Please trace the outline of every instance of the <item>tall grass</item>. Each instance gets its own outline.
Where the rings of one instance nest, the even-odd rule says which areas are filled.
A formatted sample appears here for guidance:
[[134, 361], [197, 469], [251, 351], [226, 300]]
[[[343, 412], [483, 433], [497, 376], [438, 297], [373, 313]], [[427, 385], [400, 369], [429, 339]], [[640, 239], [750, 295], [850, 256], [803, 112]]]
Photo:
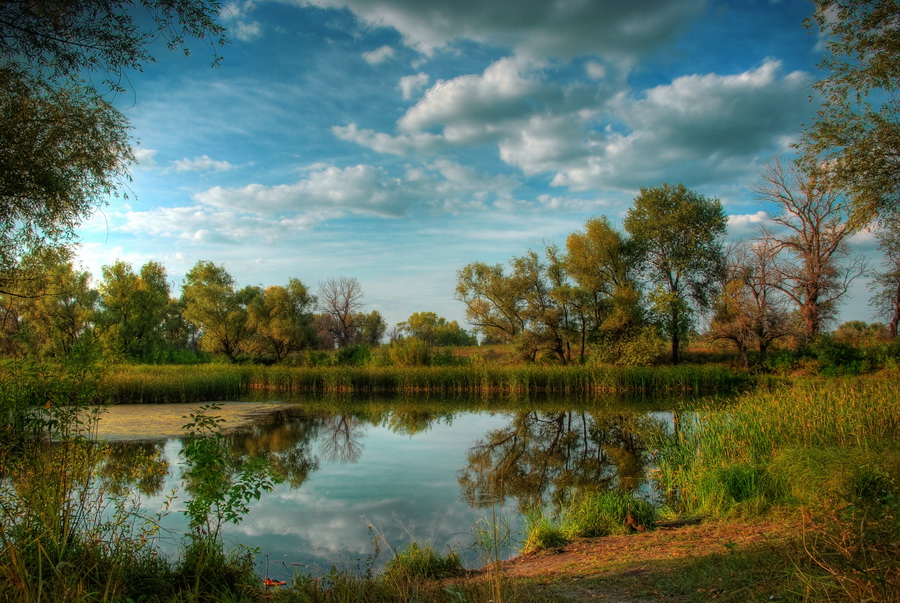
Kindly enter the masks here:
[[114, 403], [198, 402], [239, 398], [255, 390], [289, 393], [342, 393], [398, 392], [413, 393], [438, 392], [473, 394], [505, 393], [510, 394], [543, 393], [587, 394], [629, 392], [636, 393], [691, 392], [695, 393], [732, 391], [749, 385], [750, 377], [718, 366], [631, 367], [545, 366], [487, 366], [482, 364], [467, 366], [424, 367], [372, 366], [274, 367], [214, 365], [198, 366], [119, 366], [107, 371], [99, 386], [99, 401]]
[[746, 393], [732, 408], [686, 415], [676, 430], [658, 439], [658, 481], [673, 505], [688, 513], [721, 516], [764, 513], [774, 506], [802, 509], [798, 527], [804, 550], [817, 568], [813, 573], [796, 564], [797, 579], [812, 599], [900, 600], [900, 572], [896, 563], [896, 544], [900, 536], [900, 391], [890, 374], [886, 377], [848, 378], [804, 382], [778, 391]]

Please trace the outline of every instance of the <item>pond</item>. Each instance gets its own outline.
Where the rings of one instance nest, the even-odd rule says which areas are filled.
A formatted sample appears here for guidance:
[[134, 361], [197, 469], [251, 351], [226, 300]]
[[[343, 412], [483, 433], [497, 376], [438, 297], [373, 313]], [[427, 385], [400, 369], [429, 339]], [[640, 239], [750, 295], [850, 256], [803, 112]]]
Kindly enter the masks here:
[[[604, 400], [587, 403], [562, 400], [521, 403], [461, 403], [367, 399], [331, 405], [309, 400], [267, 405], [225, 405], [229, 419], [246, 410], [253, 420], [224, 434], [229, 448], [239, 459], [265, 454], [284, 481], [253, 504], [241, 523], [224, 528], [225, 542], [257, 549], [256, 560], [258, 571], [283, 580], [297, 573], [325, 573], [333, 565], [341, 569], [379, 569], [398, 550], [414, 540], [444, 553], [453, 548], [470, 568], [487, 562], [474, 544], [473, 527], [499, 524], [511, 530], [511, 538], [500, 554], [513, 557], [522, 538], [522, 511], [535, 504], [549, 505], [578, 489], [620, 488], [648, 498], [654, 494], [648, 480], [650, 456], [645, 444], [648, 433], [671, 424], [674, 402]], [[101, 435], [111, 442], [120, 467], [128, 466], [144, 512], [154, 513], [172, 499], [163, 520], [159, 547], [164, 554], [175, 554], [188, 527], [183, 511], [190, 495], [182, 481], [181, 450], [185, 440], [150, 419], [162, 412], [180, 418], [199, 405], [111, 406], [101, 420]], [[124, 414], [144, 416], [145, 431], [102, 429], [121, 420]]]

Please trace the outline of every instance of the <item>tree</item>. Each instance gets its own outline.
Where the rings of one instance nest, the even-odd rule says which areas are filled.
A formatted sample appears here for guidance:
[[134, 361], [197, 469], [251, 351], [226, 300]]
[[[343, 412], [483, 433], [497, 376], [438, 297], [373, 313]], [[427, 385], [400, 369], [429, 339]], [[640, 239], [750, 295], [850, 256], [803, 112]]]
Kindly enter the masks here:
[[714, 314], [709, 326], [708, 334], [712, 340], [728, 340], [736, 346], [745, 366], [749, 366], [750, 361], [749, 350], [753, 345], [757, 348], [760, 363], [765, 361], [768, 348], [773, 341], [791, 334], [791, 322], [787, 307], [787, 300], [777, 287], [774, 265], [775, 257], [772, 248], [763, 240], [737, 246], [729, 255], [724, 283], [720, 294], [713, 304]]
[[719, 201], [715, 198], [709, 199], [690, 190], [680, 184], [676, 186], [664, 184], [655, 188], [642, 188], [624, 221], [625, 230], [630, 234], [637, 263], [643, 266], [644, 275], [657, 288], [650, 294], [657, 318], [663, 331], [671, 340], [672, 362], [680, 362], [680, 346], [693, 323], [693, 309], [703, 310], [709, 307], [723, 268], [722, 240], [726, 231], [727, 219]]
[[900, 79], [900, 4], [895, 0], [815, 0], [815, 13], [806, 23], [808, 29], [817, 26], [823, 35], [828, 53], [818, 66], [827, 74], [813, 86], [823, 95], [823, 104], [814, 123], [804, 134], [802, 143], [807, 171], [823, 169], [836, 187], [846, 189], [854, 206], [853, 224], [859, 228], [878, 215], [884, 216], [897, 211], [900, 198], [900, 116], [897, 96]]
[[449, 321], [433, 312], [415, 312], [407, 320], [397, 325], [398, 332], [406, 336], [418, 339], [430, 346], [460, 346], [475, 345], [477, 342], [475, 338], [460, 327], [456, 321]]
[[275, 286], [268, 287], [262, 295], [256, 296], [248, 306], [249, 327], [253, 333], [252, 341], [256, 350], [260, 353], [274, 358], [278, 363], [291, 353], [311, 346], [315, 338], [312, 327], [312, 309], [315, 305], [316, 299], [299, 279], [291, 278], [287, 287]]
[[[18, 264], [23, 253], [37, 245], [65, 244], [74, 237], [74, 228], [113, 193], [127, 175], [126, 166], [131, 157], [125, 117], [102, 98], [103, 89], [121, 90], [128, 70], [139, 70], [154, 59], [148, 47], [161, 38], [171, 48], [187, 51], [186, 38], [194, 38], [215, 45], [224, 43], [223, 28], [217, 21], [220, 5], [217, 0], [25, 0], [0, 2], [0, 288], [7, 290], [23, 275]], [[104, 75], [101, 86], [96, 84], [99, 73]]]
[[165, 268], [159, 263], [151, 261], [141, 267], [139, 275], [134, 273], [131, 264], [118, 260], [112, 265], [102, 267], [103, 281], [99, 286], [100, 304], [97, 321], [101, 331], [101, 338], [108, 347], [134, 361], [152, 362], [160, 360], [167, 351], [164, 329], [169, 310], [170, 291]]
[[764, 229], [763, 236], [776, 256], [774, 285], [796, 304], [803, 318], [806, 339], [812, 339], [820, 333], [824, 324], [833, 317], [840, 299], [847, 293], [851, 282], [866, 269], [863, 258], [853, 258], [847, 265], [842, 262], [850, 256], [846, 240], [854, 231], [848, 219], [847, 207], [839, 191], [831, 180], [821, 178], [817, 173], [805, 174], [797, 164], [786, 165], [777, 159], [761, 172], [761, 183], [753, 189], [764, 200], [774, 202], [781, 211], [770, 219], [775, 228]]
[[113, 193], [124, 176], [131, 153], [127, 138], [127, 126], [124, 117], [107, 103], [86, 89], [73, 87], [57, 89], [42, 82], [31, 80], [22, 73], [0, 64], [0, 290], [14, 291], [14, 283], [26, 277], [18, 263], [24, 253], [41, 245], [63, 244], [72, 240], [75, 227], [92, 212], [92, 208]]
[[76, 345], [91, 337], [98, 294], [91, 286], [91, 278], [88, 272], [76, 269], [68, 253], [51, 250], [34, 251], [23, 259], [24, 270], [35, 275], [22, 283], [23, 288], [15, 295], [3, 295], [4, 312], [7, 317], [7, 335], [14, 338], [24, 351], [44, 356], [64, 356], [72, 352]]
[[200, 346], [208, 352], [224, 354], [230, 361], [235, 362], [243, 346], [247, 343], [250, 333], [247, 307], [262, 293], [259, 288], [249, 286], [236, 291], [233, 277], [222, 267], [208, 261], [199, 261], [186, 275], [182, 291], [184, 303], [184, 317], [197, 326], [200, 331]]
[[896, 338], [898, 333], [898, 324], [900, 324], [900, 215], [895, 214], [882, 221], [875, 235], [884, 257], [882, 264], [882, 272], [877, 273], [869, 287], [875, 294], [870, 301], [870, 305], [876, 310], [878, 316], [888, 319], [888, 333], [891, 338]]
[[370, 346], [375, 346], [380, 345], [387, 330], [387, 325], [381, 314], [374, 310], [367, 314], [359, 314], [354, 321], [357, 325], [358, 342]]
[[622, 234], [614, 229], [605, 216], [586, 220], [584, 232], [571, 233], [566, 241], [566, 252], [563, 262], [566, 271], [578, 286], [571, 292], [573, 306], [578, 318], [580, 346], [583, 358], [587, 341], [596, 342], [620, 341], [630, 336], [641, 323], [641, 314], [639, 305], [632, 258], [632, 247]]
[[318, 303], [319, 310], [331, 319], [327, 323], [327, 328], [337, 348], [341, 348], [356, 342], [358, 323], [357, 316], [362, 309], [363, 292], [359, 281], [355, 278], [341, 277], [337, 279], [329, 279], [319, 284]]

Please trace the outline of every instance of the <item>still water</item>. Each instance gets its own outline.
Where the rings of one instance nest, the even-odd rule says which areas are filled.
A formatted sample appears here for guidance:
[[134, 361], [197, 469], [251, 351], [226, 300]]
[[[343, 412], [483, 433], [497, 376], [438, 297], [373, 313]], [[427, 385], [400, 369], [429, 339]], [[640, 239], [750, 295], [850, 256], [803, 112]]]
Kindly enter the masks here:
[[[392, 402], [334, 407], [302, 403], [273, 406], [273, 411], [260, 413], [251, 425], [225, 435], [228, 446], [237, 459], [265, 454], [284, 481], [253, 504], [241, 523], [224, 527], [225, 542], [258, 549], [257, 568], [275, 578], [286, 579], [296, 573], [327, 572], [333, 564], [339, 568], [379, 568], [398, 550], [414, 540], [443, 552], [454, 549], [469, 568], [485, 563], [474, 544], [473, 527], [492, 520], [509, 527], [512, 538], [502, 554], [514, 556], [522, 536], [522, 510], [534, 504], [552, 505], [558, 494], [583, 489], [620, 488], [649, 496], [647, 434], [671, 421], [671, 414], [652, 405], [595, 404], [577, 409], [548, 405], [519, 408], [464, 408], [427, 404], [406, 405]], [[114, 451], [125, 463], [139, 459], [136, 485], [144, 512], [151, 514], [169, 504], [158, 546], [164, 554], [175, 554], [188, 527], [183, 511], [190, 496], [182, 480], [181, 437], [172, 437], [114, 442]], [[141, 410], [151, 417], [156, 407], [144, 406]], [[118, 407], [111, 407], [107, 416], [114, 417]]]

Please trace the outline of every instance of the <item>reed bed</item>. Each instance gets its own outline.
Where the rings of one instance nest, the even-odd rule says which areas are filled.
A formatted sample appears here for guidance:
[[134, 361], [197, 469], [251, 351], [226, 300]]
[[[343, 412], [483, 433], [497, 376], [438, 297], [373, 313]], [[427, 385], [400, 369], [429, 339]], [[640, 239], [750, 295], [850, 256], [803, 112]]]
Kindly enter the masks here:
[[850, 464], [892, 455], [897, 448], [897, 435], [900, 431], [900, 390], [892, 379], [868, 377], [820, 380], [800, 383], [772, 391], [754, 391], [746, 393], [730, 409], [708, 408], [682, 415], [678, 429], [654, 442], [659, 447], [657, 480], [685, 511], [719, 514], [742, 508], [788, 501], [788, 497], [817, 488], [815, 481], [798, 477], [805, 474], [785, 459], [808, 458], [802, 450], [835, 451]]
[[196, 402], [237, 399], [258, 391], [292, 394], [303, 393], [450, 393], [471, 395], [552, 393], [575, 394], [689, 392], [694, 393], [731, 392], [747, 386], [751, 380], [746, 374], [736, 373], [719, 366], [633, 367], [542, 366], [532, 365], [525, 366], [377, 367], [278, 367], [212, 365], [194, 366], [122, 366], [106, 371], [99, 387], [98, 401], [110, 403]]

